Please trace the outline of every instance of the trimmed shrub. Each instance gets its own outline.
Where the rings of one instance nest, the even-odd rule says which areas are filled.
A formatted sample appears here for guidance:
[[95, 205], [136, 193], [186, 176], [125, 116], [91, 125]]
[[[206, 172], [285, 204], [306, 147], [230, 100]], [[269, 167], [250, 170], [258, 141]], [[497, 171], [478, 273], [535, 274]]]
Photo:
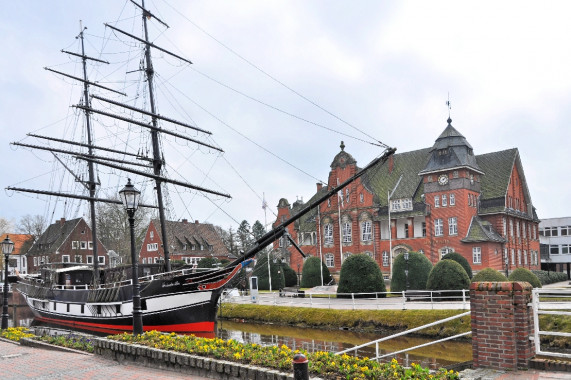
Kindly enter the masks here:
[[542, 286], [540, 281], [538, 277], [529, 270], [521, 267], [516, 269], [509, 275], [508, 280], [511, 281], [522, 281], [530, 283], [534, 288], [541, 288]]
[[427, 290], [457, 290], [468, 289], [470, 285], [470, 280], [464, 268], [457, 262], [453, 260], [442, 260], [437, 263], [431, 271], [428, 278], [426, 286]]
[[311, 288], [317, 286], [321, 286], [321, 269], [323, 272], [323, 283], [327, 284], [332, 281], [332, 277], [328, 269], [324, 263], [317, 257], [309, 257], [304, 263], [303, 265], [301, 283], [301, 287], [306, 288]]
[[455, 252], [452, 252], [447, 254], [441, 259], [446, 259], [453, 260], [459, 263], [464, 269], [468, 275], [469, 278], [471, 279], [473, 276], [472, 270], [470, 265], [467, 259], [459, 253]]
[[[372, 258], [365, 254], [356, 254], [348, 257], [344, 262], [341, 268], [340, 275], [340, 279], [337, 291], [339, 297], [344, 293], [367, 293], [386, 292], [386, 289], [380, 268]], [[386, 294], [378, 295], [384, 297]]]
[[[409, 290], [426, 290], [426, 284], [429, 274], [433, 267], [429, 259], [423, 254], [416, 252], [409, 252], [409, 261], [408, 265], [409, 273]], [[405, 277], [406, 262], [404, 258], [404, 254], [400, 254], [395, 258], [393, 266], [393, 272], [391, 282], [391, 292], [399, 292], [406, 289], [406, 275]]]
[[565, 272], [559, 272], [539, 270], [533, 270], [532, 273], [536, 275], [539, 279], [543, 285], [559, 282], [567, 281], [568, 280], [567, 273]]
[[477, 273], [471, 280], [473, 282], [504, 282], [508, 281], [506, 276], [500, 272], [492, 268], [484, 268]]
[[201, 259], [200, 259], [197, 264], [197, 268], [215, 268], [219, 264], [219, 260], [217, 258], [213, 257], [205, 257]]
[[285, 264], [282, 265], [282, 266], [284, 273], [285, 287], [293, 287], [297, 286], [298, 278], [298, 277], [296, 273], [289, 265]]
[[[268, 253], [259, 253], [257, 259], [252, 275], [257, 276], [258, 278], [258, 290], [269, 290], [268, 260]], [[285, 279], [284, 272], [282, 269], [282, 264], [280, 260], [276, 260], [275, 264], [272, 259], [270, 260], [271, 281], [272, 287], [272, 291], [281, 289], [285, 287]]]

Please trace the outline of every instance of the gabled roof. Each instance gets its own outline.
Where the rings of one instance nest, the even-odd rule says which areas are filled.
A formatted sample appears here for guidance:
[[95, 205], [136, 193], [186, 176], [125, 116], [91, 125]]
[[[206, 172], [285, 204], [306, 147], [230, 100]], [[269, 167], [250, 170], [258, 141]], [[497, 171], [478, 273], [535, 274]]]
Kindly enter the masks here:
[[70, 220], [66, 220], [64, 219], [57, 221], [49, 226], [44, 232], [36, 241], [28, 252], [28, 254], [32, 255], [41, 253], [45, 253], [47, 248], [51, 252], [55, 252], [73, 231], [82, 219], [81, 217]]
[[14, 247], [11, 255], [23, 255], [26, 253], [33, 243], [33, 235], [25, 234], [15, 234], [8, 233], [0, 235], [0, 242], [5, 240], [7, 236], [14, 244]]
[[506, 240], [496, 232], [490, 222], [482, 220], [477, 216], [473, 216], [467, 235], [461, 241], [465, 243], [490, 242], [495, 242], [504, 243]]
[[[205, 245], [205, 251], [207, 245], [211, 245], [212, 249], [211, 254], [219, 256], [224, 255], [228, 255], [229, 253], [221, 238], [212, 224], [195, 223], [184, 221], [166, 221], [166, 229], [168, 236], [168, 242], [170, 246], [169, 252], [179, 254], [181, 253], [196, 254], [196, 251], [181, 251], [175, 244], [177, 241], [181, 243], [185, 241], [190, 242], [194, 242]], [[160, 223], [158, 219], [154, 219], [150, 222], [154, 224], [161, 240], [163, 241], [160, 227]]]

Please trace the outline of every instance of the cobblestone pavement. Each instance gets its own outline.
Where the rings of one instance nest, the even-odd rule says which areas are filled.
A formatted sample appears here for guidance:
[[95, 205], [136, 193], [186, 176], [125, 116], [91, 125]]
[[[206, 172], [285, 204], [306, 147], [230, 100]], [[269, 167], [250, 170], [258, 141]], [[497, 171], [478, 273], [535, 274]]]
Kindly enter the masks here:
[[12, 380], [33, 379], [37, 380], [50, 379], [72, 380], [81, 379], [96, 379], [105, 380], [118, 379], [127, 380], [131, 379], [146, 380], [187, 379], [200, 380], [207, 379], [203, 377], [185, 375], [173, 372], [137, 366], [132, 364], [128, 365], [122, 365], [114, 361], [108, 360], [95, 355], [70, 352], [64, 352], [21, 346], [15, 343], [0, 340], [0, 377], [4, 380]]
[[500, 371], [488, 369], [481, 369], [475, 370], [470, 369], [460, 372], [460, 378], [464, 380], [571, 380], [571, 373], [563, 372], [551, 372], [535, 370], [519, 371]]

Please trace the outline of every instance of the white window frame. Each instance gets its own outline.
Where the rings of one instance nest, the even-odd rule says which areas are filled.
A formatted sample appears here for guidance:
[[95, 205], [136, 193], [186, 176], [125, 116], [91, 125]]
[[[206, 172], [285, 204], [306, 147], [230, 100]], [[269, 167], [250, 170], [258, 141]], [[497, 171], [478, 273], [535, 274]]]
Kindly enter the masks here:
[[87, 241], [80, 241], [80, 249], [83, 250], [87, 249]]
[[387, 251], [383, 251], [382, 256], [382, 263], [383, 267], [388, 267], [389, 265], [389, 255]]
[[72, 241], [72, 246], [71, 244], [72, 249], [79, 249], [79, 241]]
[[105, 265], [105, 256], [103, 255], [99, 256], [98, 257], [98, 263], [104, 265]]
[[434, 222], [434, 235], [437, 236], [443, 236], [443, 219], [435, 219]]
[[93, 243], [92, 241], [88, 241], [88, 248], [89, 250], [93, 250]]
[[330, 223], [328, 223], [324, 225], [324, 244], [333, 244], [333, 225]]
[[87, 264], [93, 264], [93, 256], [89, 255], [87, 257]]
[[65, 263], [69, 263], [70, 261], [70, 255], [62, 255], [62, 262]]
[[75, 261], [73, 262], [78, 263], [82, 263], [83, 261], [83, 256], [81, 255], [74, 255], [74, 259]]
[[442, 207], [446, 207], [448, 204], [447, 196], [446, 194], [442, 194], [442, 203], [441, 201]]
[[455, 206], [455, 194], [450, 194], [449, 197], [449, 202], [450, 206]]
[[440, 207], [440, 195], [439, 197], [438, 195], [434, 197], [434, 207], [436, 208]]
[[361, 222], [361, 231], [362, 241], [371, 241], [372, 239], [372, 222], [369, 220]]
[[328, 268], [334, 267], [334, 255], [329, 253], [325, 255], [325, 263]]
[[472, 251], [473, 255], [473, 264], [481, 264], [482, 262], [482, 258], [481, 247], [473, 247]]
[[352, 225], [351, 221], [344, 221], [343, 224], [343, 243], [351, 243], [352, 241]]
[[448, 217], [449, 231], [449, 235], [456, 235], [458, 234], [457, 217], [450, 217], [449, 219]]

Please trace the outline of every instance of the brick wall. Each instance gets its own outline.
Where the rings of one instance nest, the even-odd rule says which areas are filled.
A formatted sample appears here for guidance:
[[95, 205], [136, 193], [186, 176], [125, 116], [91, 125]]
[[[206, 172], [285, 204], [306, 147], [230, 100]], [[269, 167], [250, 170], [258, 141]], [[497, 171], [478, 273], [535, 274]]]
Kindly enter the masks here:
[[532, 286], [525, 282], [480, 282], [471, 284], [470, 291], [472, 335], [473, 361], [473, 368], [489, 368], [506, 370], [515, 370], [519, 368], [528, 368], [529, 360], [535, 355], [535, 348], [530, 338], [533, 334], [533, 315], [532, 308], [527, 306], [531, 299]]

